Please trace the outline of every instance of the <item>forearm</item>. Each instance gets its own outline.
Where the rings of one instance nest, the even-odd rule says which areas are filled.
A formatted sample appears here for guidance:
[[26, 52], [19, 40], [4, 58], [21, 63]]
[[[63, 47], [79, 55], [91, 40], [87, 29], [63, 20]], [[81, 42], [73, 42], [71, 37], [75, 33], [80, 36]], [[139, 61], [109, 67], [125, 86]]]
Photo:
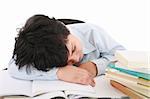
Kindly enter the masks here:
[[93, 75], [94, 78], [96, 76], [98, 72], [97, 67], [95, 63], [89, 61], [89, 62], [84, 63], [79, 65], [79, 68], [85, 69], [86, 70]]

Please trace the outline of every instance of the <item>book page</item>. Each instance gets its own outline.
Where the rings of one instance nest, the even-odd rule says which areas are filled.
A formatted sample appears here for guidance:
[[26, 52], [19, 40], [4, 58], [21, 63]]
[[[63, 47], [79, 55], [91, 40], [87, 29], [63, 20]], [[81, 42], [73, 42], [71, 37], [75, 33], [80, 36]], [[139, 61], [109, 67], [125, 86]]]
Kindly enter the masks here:
[[22, 95], [31, 96], [31, 88], [32, 82], [30, 81], [20, 80], [13, 78], [9, 75], [7, 70], [2, 70], [4, 71], [0, 71], [0, 96], [13, 95]]
[[[40, 95], [36, 97], [32, 98], [33, 99], [48, 99], [55, 98], [57, 99], [59, 97], [59, 99], [64, 99], [62, 98], [66, 99], [67, 99], [67, 98], [63, 91], [53, 91], [55, 92], [46, 93], [42, 95]], [[57, 97], [57, 98], [56, 98], [56, 97]]]
[[[59, 97], [59, 99], [61, 98], [61, 99], [67, 99], [66, 95], [64, 94], [64, 92], [61, 91], [54, 91], [55, 92], [45, 93], [45, 94], [39, 95], [34, 97], [26, 97], [26, 96], [6, 96], [2, 98], [2, 99], [51, 99], [51, 98], [56, 98], [57, 97], [58, 98]], [[1, 98], [0, 99], [1, 99]]]
[[126, 97], [126, 95], [125, 95], [111, 86], [109, 80], [104, 77], [106, 76], [100, 76], [95, 78], [96, 86], [94, 87], [95, 93], [87, 92], [79, 91], [75, 91], [69, 90], [65, 91], [65, 93], [67, 96], [69, 95], [73, 95], [77, 96], [73, 98], [77, 98], [76, 97], [80, 98], [76, 95], [80, 95], [78, 96], [83, 97], [100, 98], [117, 98]]
[[22, 96], [6, 96], [1, 99], [32, 99], [32, 97]]
[[150, 63], [149, 65], [150, 58], [148, 58], [148, 53], [150, 52], [142, 51], [138, 51], [126, 50], [124, 51], [116, 51], [115, 56], [116, 58], [121, 64], [131, 68], [150, 68]]
[[[45, 93], [45, 94], [42, 94], [34, 97], [26, 97], [26, 96], [6, 96], [2, 98], [2, 99], [51, 99], [51, 98], [56, 98], [56, 99], [59, 98], [59, 99], [67, 99], [66, 95], [64, 94], [64, 92], [61, 91], [54, 91], [55, 92]], [[0, 99], [1, 99], [1, 98]]]
[[51, 92], [56, 91], [73, 90], [77, 91], [90, 92], [92, 93], [96, 91], [93, 89], [94, 88], [88, 85], [83, 85], [71, 83], [66, 82], [58, 80], [54, 80], [56, 81], [33, 81], [32, 90], [33, 95], [37, 95], [43, 93]]

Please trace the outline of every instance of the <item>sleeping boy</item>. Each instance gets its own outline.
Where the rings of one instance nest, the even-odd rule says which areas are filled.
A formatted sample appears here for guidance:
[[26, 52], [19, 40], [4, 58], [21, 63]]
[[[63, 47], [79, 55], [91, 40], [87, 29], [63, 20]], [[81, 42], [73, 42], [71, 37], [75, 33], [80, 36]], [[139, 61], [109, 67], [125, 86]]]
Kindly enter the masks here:
[[10, 60], [8, 70], [11, 76], [19, 79], [28, 80], [61, 80], [69, 82], [94, 86], [95, 85], [94, 78], [95, 77], [105, 73], [105, 69], [110, 62], [114, 61], [114, 54], [116, 50], [124, 50], [124, 47], [119, 44], [113, 39], [102, 29], [92, 24], [86, 23], [79, 23], [66, 25], [62, 22], [54, 18], [50, 18], [45, 15], [34, 15], [27, 20], [25, 24], [20, 30], [18, 35], [16, 38], [14, 50], [12, 59]]

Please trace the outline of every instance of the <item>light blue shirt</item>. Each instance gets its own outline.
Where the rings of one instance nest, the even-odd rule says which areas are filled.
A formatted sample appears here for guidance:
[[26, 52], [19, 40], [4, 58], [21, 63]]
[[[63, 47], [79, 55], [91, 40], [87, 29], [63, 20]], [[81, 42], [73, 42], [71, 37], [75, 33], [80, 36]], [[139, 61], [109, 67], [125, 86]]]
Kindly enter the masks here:
[[[83, 46], [83, 51], [84, 55], [83, 58], [80, 63], [82, 63], [90, 61], [96, 64], [98, 72], [98, 75], [104, 74], [107, 66], [110, 62], [115, 61], [114, 54], [116, 50], [124, 50], [125, 48], [118, 43], [107, 34], [104, 30], [99, 27], [92, 24], [84, 23], [79, 23], [75, 24], [67, 25], [67, 28], [70, 30], [71, 34], [72, 34], [79, 38], [80, 41]], [[29, 68], [31, 69], [31, 73], [27, 73], [26, 70], [26, 66], [25, 66], [19, 70], [18, 71], [18, 66], [16, 66], [14, 59], [11, 59], [9, 63], [8, 70], [11, 76], [19, 79], [30, 80], [56, 80], [58, 79], [56, 74], [58, 70], [58, 68], [54, 68], [47, 72], [39, 71], [35, 68], [33, 67]]]

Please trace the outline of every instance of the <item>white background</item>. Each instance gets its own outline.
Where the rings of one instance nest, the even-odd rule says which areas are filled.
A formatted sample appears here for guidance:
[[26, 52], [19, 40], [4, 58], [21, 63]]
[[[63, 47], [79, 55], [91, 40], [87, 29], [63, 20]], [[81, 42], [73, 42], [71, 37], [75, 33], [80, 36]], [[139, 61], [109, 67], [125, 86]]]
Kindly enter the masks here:
[[43, 14], [47, 15], [51, 17], [60, 18], [70, 18], [84, 20], [84, 21], [96, 24], [103, 28], [115, 39], [128, 49], [131, 50], [142, 50], [146, 51], [150, 50], [150, 0], [5, 0], [1, 0], [0, 3], [0, 69], [7, 67], [9, 60], [12, 56], [12, 54], [14, 46], [14, 39], [17, 34], [16, 29], [21, 27], [29, 17], [35, 14]]

